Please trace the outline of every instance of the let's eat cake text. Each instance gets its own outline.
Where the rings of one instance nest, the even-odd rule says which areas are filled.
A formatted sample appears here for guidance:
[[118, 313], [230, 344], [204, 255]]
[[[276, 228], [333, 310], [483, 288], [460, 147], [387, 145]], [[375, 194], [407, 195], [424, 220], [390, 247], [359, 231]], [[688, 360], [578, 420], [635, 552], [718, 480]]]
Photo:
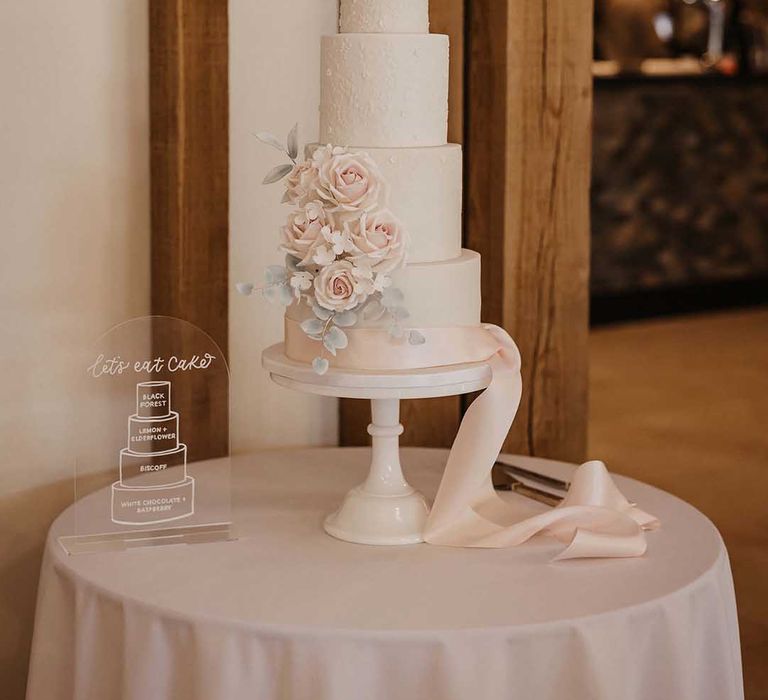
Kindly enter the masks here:
[[148, 360], [129, 361], [122, 358], [118, 355], [108, 359], [101, 353], [87, 369], [88, 374], [95, 378], [103, 376], [116, 376], [132, 371], [136, 373], [158, 373], [166, 371], [173, 373], [183, 371], [205, 370], [210, 367], [217, 357], [209, 352], [201, 355], [194, 354], [188, 358], [181, 358], [174, 355], [166, 359], [161, 357]]

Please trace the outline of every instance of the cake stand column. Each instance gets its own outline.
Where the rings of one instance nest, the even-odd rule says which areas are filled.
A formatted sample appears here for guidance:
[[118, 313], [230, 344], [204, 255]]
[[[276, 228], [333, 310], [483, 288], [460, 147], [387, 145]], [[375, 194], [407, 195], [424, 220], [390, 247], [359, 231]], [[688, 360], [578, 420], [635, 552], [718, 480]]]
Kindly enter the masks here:
[[411, 487], [404, 478], [399, 457], [399, 437], [404, 430], [399, 421], [400, 400], [396, 398], [371, 399], [372, 422], [367, 429], [372, 438], [372, 456], [369, 474], [365, 482], [348, 493], [340, 508], [325, 520], [325, 531], [336, 538], [355, 543], [382, 545], [399, 545], [423, 542], [422, 534], [429, 510], [428, 504], [422, 495]]

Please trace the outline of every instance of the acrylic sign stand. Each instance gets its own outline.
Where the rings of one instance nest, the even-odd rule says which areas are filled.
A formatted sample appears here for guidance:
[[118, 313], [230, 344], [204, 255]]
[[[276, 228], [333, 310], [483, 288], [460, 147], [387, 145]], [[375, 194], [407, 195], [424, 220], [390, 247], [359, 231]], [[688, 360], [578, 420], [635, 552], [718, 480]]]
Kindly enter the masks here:
[[168, 317], [143, 317], [121, 324], [102, 336], [83, 358], [74, 411], [76, 444], [74, 531], [59, 539], [68, 554], [152, 545], [200, 542], [230, 538], [231, 512], [228, 418], [229, 374], [222, 350], [204, 331], [182, 320]]

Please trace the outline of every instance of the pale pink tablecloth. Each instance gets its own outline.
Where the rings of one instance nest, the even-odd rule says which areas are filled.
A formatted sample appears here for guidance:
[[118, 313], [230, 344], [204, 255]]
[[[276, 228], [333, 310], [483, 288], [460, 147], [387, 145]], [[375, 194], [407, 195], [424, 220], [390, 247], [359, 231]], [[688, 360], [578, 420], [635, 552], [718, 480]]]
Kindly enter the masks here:
[[[367, 471], [365, 450], [271, 451], [235, 460], [235, 502], [240, 539], [235, 542], [136, 549], [123, 552], [65, 556], [55, 538], [70, 527], [66, 511], [52, 527], [42, 572], [28, 694], [29, 700], [274, 700], [493, 700], [735, 700], [743, 697], [735, 601], [727, 555], [718, 532], [704, 516], [684, 502], [641, 483], [617, 477], [622, 492], [661, 519], [663, 529], [648, 534], [649, 550], [645, 558], [548, 563], [562, 545], [541, 536], [518, 548], [495, 550], [445, 548], [433, 546], [369, 547], [332, 540], [321, 529], [322, 518]], [[411, 483], [433, 496], [446, 456], [444, 451], [404, 450], [404, 464]], [[569, 465], [535, 462], [536, 468], [567, 476]]]

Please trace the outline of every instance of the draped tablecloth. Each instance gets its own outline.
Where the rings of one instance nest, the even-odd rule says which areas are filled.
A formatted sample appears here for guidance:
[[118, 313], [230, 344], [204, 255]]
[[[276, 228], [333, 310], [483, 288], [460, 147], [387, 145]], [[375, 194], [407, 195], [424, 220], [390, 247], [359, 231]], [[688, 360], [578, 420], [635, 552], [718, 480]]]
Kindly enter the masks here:
[[[701, 513], [673, 496], [633, 480], [615, 477], [624, 494], [663, 521], [663, 529], [648, 534], [648, 553], [642, 558], [550, 562], [563, 545], [542, 535], [519, 547], [489, 550], [431, 546], [371, 547], [333, 540], [322, 531], [322, 519], [367, 472], [369, 452], [357, 448], [264, 452], [233, 460], [236, 541], [133, 549], [127, 551], [66, 556], [56, 538], [71, 529], [72, 510], [65, 511], [51, 528], [42, 569], [27, 700], [277, 700], [497, 700], [735, 700], [743, 696], [734, 592], [726, 550], [716, 529]], [[434, 495], [448, 452], [404, 448], [402, 458], [410, 482], [430, 497]], [[563, 478], [570, 474], [573, 465], [515, 457], [516, 463]]]

